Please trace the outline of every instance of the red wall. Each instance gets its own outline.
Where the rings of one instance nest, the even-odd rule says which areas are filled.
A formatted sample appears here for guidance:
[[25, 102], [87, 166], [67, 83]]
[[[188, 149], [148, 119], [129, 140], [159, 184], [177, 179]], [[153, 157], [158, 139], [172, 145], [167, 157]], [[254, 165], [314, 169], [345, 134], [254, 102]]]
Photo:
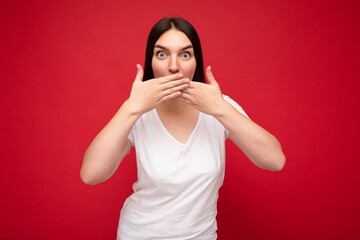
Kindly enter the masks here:
[[152, 25], [161, 17], [175, 14], [190, 20], [197, 28], [203, 43], [205, 63], [211, 65], [222, 90], [240, 103], [252, 119], [276, 135], [281, 142], [287, 158], [287, 164], [282, 172], [272, 173], [256, 168], [229, 141], [225, 183], [220, 192], [218, 222], [220, 240], [243, 239], [359, 239], [360, 193], [358, 173], [360, 169], [359, 144], [359, 113], [360, 25], [358, 1], [241, 1], [164, 1], [159, 0], [115, 1], [10, 1], [0, 4], [1, 45], [0, 97], [1, 115], [0, 156], [1, 162], [0, 239], [115, 239], [119, 214], [123, 201], [131, 192], [131, 185], [136, 179], [134, 152], [123, 162], [115, 176], [105, 183], [95, 186], [86, 186], [80, 181], [79, 174], [83, 153], [94, 136], [106, 123], [128, 95], [136, 72], [135, 63], [143, 63], [146, 37]]

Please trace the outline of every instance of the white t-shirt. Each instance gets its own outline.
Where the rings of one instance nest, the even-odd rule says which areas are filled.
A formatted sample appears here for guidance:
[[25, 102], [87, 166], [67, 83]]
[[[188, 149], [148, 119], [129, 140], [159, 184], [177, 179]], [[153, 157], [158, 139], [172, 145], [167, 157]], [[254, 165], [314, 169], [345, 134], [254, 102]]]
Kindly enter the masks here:
[[[225, 141], [228, 133], [218, 120], [211, 116], [200, 112], [197, 123], [186, 143], [180, 143], [169, 133], [162, 123], [155, 109], [142, 115], [136, 123], [128, 137], [135, 147], [137, 160], [138, 180], [133, 186], [134, 192], [125, 202], [121, 212], [118, 230], [118, 239], [125, 240], [144, 240], [152, 239], [183, 240], [187, 239], [210, 240], [218, 238], [216, 233], [217, 227], [216, 219], [217, 209], [218, 191], [223, 182], [225, 162]], [[224, 94], [225, 99], [246, 116], [246, 114], [238, 104]]]

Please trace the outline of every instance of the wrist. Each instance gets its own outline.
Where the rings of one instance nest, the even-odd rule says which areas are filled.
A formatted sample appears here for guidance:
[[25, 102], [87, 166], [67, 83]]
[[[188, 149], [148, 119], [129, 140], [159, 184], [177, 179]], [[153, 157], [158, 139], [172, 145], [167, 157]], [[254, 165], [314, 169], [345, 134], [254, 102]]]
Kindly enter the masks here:
[[231, 110], [232, 106], [231, 104], [226, 101], [226, 100], [222, 98], [220, 102], [219, 100], [218, 106], [217, 104], [216, 110], [213, 115], [215, 118], [219, 118], [224, 117], [229, 110]]
[[120, 108], [119, 111], [123, 112], [124, 113], [130, 117], [134, 117], [138, 118], [144, 113], [141, 110], [136, 107], [137, 104], [130, 99], [126, 99]]

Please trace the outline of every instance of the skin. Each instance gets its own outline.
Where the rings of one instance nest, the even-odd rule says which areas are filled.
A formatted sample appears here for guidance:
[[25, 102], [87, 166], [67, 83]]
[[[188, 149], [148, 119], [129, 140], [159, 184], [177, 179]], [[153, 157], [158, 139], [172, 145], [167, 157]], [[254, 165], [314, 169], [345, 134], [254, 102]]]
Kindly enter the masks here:
[[[196, 68], [196, 60], [191, 42], [183, 32], [173, 29], [164, 33], [158, 40], [155, 45], [152, 66], [153, 72], [155, 77], [162, 77], [170, 74], [181, 73], [186, 79], [192, 79]], [[163, 124], [171, 135], [180, 142], [185, 143], [191, 134], [197, 122], [199, 111], [181, 99], [181, 94], [177, 97], [163, 102], [156, 107], [157, 112]]]
[[128, 136], [133, 126], [142, 114], [155, 108], [163, 124], [171, 135], [180, 142], [185, 143], [191, 134], [196, 124], [200, 111], [213, 116], [224, 125], [229, 132], [229, 137], [247, 156], [254, 164], [261, 168], [273, 171], [281, 170], [286, 162], [279, 141], [270, 133], [238, 112], [233, 106], [223, 99], [220, 87], [214, 77], [210, 67], [206, 69], [207, 84], [190, 81], [193, 77], [196, 67], [196, 61], [190, 41], [184, 33], [175, 29], [171, 29], [163, 34], [155, 44], [152, 65], [155, 78], [151, 80], [142, 82], [143, 70], [141, 66], [137, 64], [137, 73], [133, 83], [130, 95], [110, 121], [93, 140], [85, 153], [80, 175], [85, 184], [97, 184], [105, 181], [112, 176], [125, 156], [130, 150], [132, 146]]

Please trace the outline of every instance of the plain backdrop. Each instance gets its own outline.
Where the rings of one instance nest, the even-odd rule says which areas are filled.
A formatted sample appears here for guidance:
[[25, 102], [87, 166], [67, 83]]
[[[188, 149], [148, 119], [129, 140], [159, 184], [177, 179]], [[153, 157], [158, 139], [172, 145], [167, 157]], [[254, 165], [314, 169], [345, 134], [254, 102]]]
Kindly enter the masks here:
[[304, 0], [300, 1], [270, 0], [175, 1], [155, 0], [120, 1], [112, 0], [15, 1], [0, 2], [0, 51], [1, 55], [0, 74], [0, 158], [1, 162], [0, 239], [84, 239], [91, 240], [115, 239], [120, 210], [136, 179], [135, 152], [130, 153], [110, 180], [97, 186], [87, 186], [80, 181], [79, 172], [84, 152], [92, 139], [109, 120], [128, 96], [136, 71], [136, 63], [143, 64], [146, 40], [150, 28], [162, 17], [176, 15], [187, 19], [197, 28], [203, 47], [205, 65], [211, 65], [215, 76], [225, 94], [229, 95], [241, 105], [253, 120], [271, 132], [280, 140], [287, 158], [286, 167], [280, 172], [268, 172], [254, 166], [231, 142], [227, 143], [226, 175], [218, 203], [218, 240], [247, 239], [359, 239], [360, 195], [359, 173], [360, 168], [359, 145], [360, 6], [358, 1], [332, 1]]

